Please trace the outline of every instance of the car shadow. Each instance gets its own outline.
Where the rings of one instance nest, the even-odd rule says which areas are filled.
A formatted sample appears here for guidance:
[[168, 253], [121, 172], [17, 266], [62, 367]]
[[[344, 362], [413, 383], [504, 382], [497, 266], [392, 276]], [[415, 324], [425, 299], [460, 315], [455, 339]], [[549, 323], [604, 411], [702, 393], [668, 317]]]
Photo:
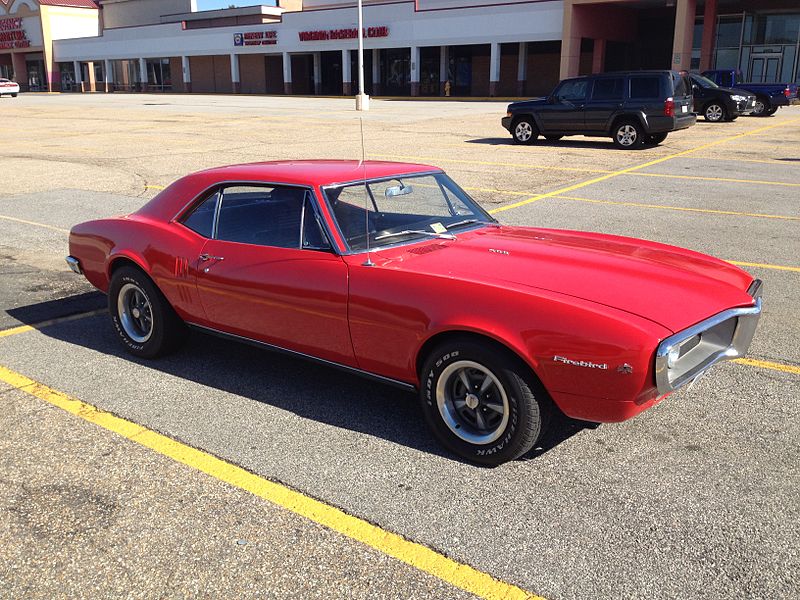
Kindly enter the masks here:
[[[560, 140], [554, 140], [550, 141], [542, 138], [537, 139], [530, 147], [552, 147], [575, 148], [602, 149], [607, 150], [613, 147], [613, 142], [609, 139], [601, 138], [597, 141], [574, 139], [566, 137]], [[521, 144], [517, 144], [509, 137], [507, 138], [477, 138], [466, 140], [465, 143], [498, 146], [527, 147]]]
[[[303, 418], [377, 437], [427, 453], [460, 462], [466, 462], [441, 448], [427, 429], [415, 394], [334, 368], [269, 350], [195, 331], [190, 332], [184, 346], [173, 354], [154, 360], [140, 359], [129, 354], [123, 349], [106, 313], [78, 319], [61, 321], [36, 328], [48, 337], [136, 364], [140, 366], [293, 413]], [[548, 433], [535, 448], [520, 460], [535, 459], [591, 425], [558, 415]], [[87, 298], [74, 297], [8, 310], [17, 319], [33, 326], [57, 313], [64, 315], [66, 307], [87, 302]], [[105, 301], [105, 295], [90, 296], [91, 307]]]

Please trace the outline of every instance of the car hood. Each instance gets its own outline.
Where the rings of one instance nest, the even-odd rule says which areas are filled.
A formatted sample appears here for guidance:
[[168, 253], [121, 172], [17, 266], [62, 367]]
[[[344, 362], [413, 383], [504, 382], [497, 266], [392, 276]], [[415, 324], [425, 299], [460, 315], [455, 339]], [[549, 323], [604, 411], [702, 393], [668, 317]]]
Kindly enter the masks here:
[[501, 226], [459, 233], [456, 241], [446, 242], [438, 240], [379, 252], [387, 260], [386, 266], [497, 284], [503, 286], [514, 285], [556, 292], [622, 310], [650, 320], [674, 332], [679, 331], [728, 308], [753, 304], [746, 291], [753, 279], [748, 273], [726, 262], [692, 251], [638, 239], [571, 231]]
[[752, 96], [756, 96], [752, 92], [745, 90], [734, 88], [721, 87], [717, 88], [731, 95], [738, 95], [747, 97]]
[[544, 105], [548, 103], [547, 97], [541, 97], [522, 101], [514, 102], [509, 105], [508, 108], [510, 110], [522, 108], [526, 108]]

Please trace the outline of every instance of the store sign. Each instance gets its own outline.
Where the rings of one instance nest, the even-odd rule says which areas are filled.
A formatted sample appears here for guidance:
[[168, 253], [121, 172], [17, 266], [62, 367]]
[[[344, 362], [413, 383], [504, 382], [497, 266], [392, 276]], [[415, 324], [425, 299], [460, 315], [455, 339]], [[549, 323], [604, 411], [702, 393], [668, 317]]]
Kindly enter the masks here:
[[[320, 30], [299, 32], [299, 38], [301, 42], [349, 39], [354, 39], [358, 37], [358, 28], [344, 28], [342, 29]], [[375, 38], [388, 37], [389, 31], [388, 26], [372, 27], [364, 28], [363, 35], [366, 38]]]
[[23, 27], [23, 22], [22, 18], [6, 18], [0, 20], [0, 49], [12, 49], [27, 48], [32, 45]]
[[259, 31], [234, 34], [234, 46], [238, 47], [247, 46], [252, 46], [277, 45], [277, 31], [273, 30], [269, 30], [267, 31]]

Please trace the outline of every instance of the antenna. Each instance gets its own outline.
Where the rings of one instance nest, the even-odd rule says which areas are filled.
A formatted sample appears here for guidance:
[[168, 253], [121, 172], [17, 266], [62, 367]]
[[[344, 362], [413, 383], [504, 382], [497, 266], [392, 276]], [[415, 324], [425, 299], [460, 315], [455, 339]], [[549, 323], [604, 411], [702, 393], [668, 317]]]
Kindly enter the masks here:
[[366, 159], [364, 137], [363, 118], [359, 117], [360, 124], [361, 146], [362, 153], [359, 165], [363, 170], [364, 194], [365, 222], [365, 230], [366, 252], [367, 256], [363, 266], [374, 266], [375, 263], [371, 261], [369, 243], [369, 194], [367, 182]]

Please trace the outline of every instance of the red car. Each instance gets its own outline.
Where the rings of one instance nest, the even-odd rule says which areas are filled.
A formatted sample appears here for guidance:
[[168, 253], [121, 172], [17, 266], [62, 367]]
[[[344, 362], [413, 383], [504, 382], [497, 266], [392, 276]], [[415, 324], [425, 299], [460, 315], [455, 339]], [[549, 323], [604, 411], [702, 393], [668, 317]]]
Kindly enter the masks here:
[[476, 463], [495, 465], [524, 455], [543, 433], [551, 410], [588, 421], [609, 422], [629, 419], [723, 360], [745, 354], [761, 312], [761, 282], [726, 262], [688, 250], [640, 240], [592, 233], [500, 225], [437, 167], [386, 162], [298, 161], [241, 165], [210, 169], [181, 178], [132, 215], [86, 222], [71, 229], [69, 265], [109, 297], [109, 310], [118, 335], [131, 354], [151, 358], [177, 347], [189, 327], [284, 351], [418, 391], [426, 419], [439, 440], [452, 451]]

